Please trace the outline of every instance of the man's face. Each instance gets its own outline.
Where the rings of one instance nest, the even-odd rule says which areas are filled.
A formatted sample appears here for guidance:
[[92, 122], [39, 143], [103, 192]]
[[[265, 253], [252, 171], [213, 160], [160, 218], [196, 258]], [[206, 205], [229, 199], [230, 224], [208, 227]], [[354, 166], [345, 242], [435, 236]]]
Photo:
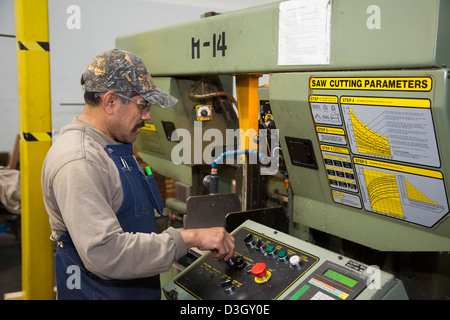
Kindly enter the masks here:
[[130, 143], [134, 142], [137, 138], [138, 133], [140, 132], [146, 121], [150, 119], [151, 117], [149, 109], [142, 110], [140, 106], [135, 102], [145, 102], [141, 96], [137, 95], [131, 98], [133, 101], [129, 100], [124, 103], [119, 98], [118, 103], [121, 104], [118, 108], [116, 113], [114, 119], [112, 126], [112, 131], [115, 140], [124, 143]]

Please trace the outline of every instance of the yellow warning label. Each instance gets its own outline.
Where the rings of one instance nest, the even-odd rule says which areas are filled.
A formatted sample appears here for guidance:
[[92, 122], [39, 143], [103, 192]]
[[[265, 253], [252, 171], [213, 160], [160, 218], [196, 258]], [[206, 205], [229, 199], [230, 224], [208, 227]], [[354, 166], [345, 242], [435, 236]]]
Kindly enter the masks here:
[[312, 102], [330, 103], [338, 103], [338, 97], [336, 96], [324, 96], [312, 95], [309, 97], [309, 101]]
[[443, 175], [441, 172], [437, 171], [419, 168], [402, 165], [392, 163], [373, 160], [358, 158], [354, 158], [353, 160], [355, 164], [365, 165], [380, 168], [391, 170], [399, 171], [408, 173], [420, 175], [434, 178], [443, 179]]
[[335, 128], [327, 127], [317, 126], [316, 129], [317, 132], [320, 133], [336, 134], [339, 135], [345, 135], [345, 134], [344, 130], [339, 128]]
[[426, 99], [420, 99], [398, 98], [388, 98], [368, 97], [348, 96], [341, 97], [341, 104], [356, 104], [376, 106], [390, 106], [401, 107], [424, 108], [431, 108], [431, 104], [430, 100]]
[[325, 145], [320, 145], [320, 147], [322, 151], [326, 151], [338, 153], [345, 154], [349, 154], [349, 150], [346, 148], [333, 146]]
[[432, 88], [432, 81], [431, 77], [366, 77], [362, 78], [356, 77], [341, 77], [331, 78], [325, 77], [327, 78], [310, 78], [310, 89], [329, 89], [352, 90], [375, 90], [398, 91], [430, 91]]

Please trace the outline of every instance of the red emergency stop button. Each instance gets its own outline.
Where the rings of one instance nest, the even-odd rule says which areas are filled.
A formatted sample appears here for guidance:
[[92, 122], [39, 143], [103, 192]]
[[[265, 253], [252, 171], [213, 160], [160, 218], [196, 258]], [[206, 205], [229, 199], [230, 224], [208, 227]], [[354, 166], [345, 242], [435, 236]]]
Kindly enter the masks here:
[[254, 265], [251, 270], [252, 274], [254, 274], [256, 277], [261, 278], [265, 276], [266, 274], [266, 264], [264, 263], [258, 263]]
[[251, 272], [254, 276], [255, 274], [255, 282], [259, 283], [263, 283], [268, 281], [271, 276], [271, 273], [267, 270], [266, 265], [265, 263], [257, 263], [252, 267]]

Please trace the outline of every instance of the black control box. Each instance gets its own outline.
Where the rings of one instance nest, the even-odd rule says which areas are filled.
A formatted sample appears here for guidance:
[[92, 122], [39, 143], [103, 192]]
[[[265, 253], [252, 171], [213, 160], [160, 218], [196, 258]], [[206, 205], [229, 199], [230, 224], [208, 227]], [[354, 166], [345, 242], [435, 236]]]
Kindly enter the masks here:
[[276, 299], [288, 289], [314, 265], [319, 261], [318, 257], [290, 246], [273, 238], [269, 235], [258, 233], [245, 227], [241, 227], [234, 232], [236, 248], [234, 257], [228, 261], [214, 260], [212, 254], [208, 253], [200, 258], [192, 267], [175, 279], [175, 283], [195, 298], [203, 300], [267, 300]]

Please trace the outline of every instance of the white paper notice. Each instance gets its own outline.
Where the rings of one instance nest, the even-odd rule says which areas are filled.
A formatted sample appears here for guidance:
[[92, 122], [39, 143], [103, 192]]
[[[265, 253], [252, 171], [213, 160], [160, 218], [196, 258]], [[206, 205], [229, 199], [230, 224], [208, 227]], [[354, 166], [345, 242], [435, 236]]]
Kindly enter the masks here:
[[279, 8], [279, 28], [278, 51], [278, 65], [302, 65], [329, 64], [330, 48], [330, 29], [331, 7], [331, 0], [293, 0], [289, 1], [281, 2]]

